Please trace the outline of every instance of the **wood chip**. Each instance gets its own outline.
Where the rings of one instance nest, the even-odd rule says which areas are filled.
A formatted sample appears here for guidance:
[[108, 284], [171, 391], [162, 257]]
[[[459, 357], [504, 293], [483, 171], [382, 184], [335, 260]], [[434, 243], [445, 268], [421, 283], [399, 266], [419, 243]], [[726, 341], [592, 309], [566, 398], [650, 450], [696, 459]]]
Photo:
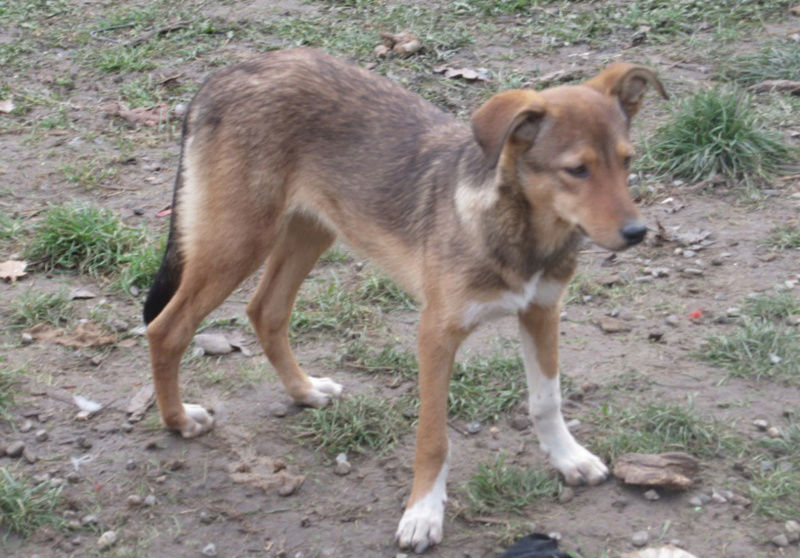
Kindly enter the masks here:
[[141, 420], [147, 411], [153, 404], [155, 401], [154, 388], [152, 382], [147, 382], [143, 387], [138, 390], [131, 399], [125, 411], [130, 415], [128, 419], [129, 422], [137, 422]]
[[632, 453], [621, 456], [614, 465], [613, 474], [627, 484], [643, 486], [658, 486], [674, 490], [682, 490], [691, 486], [699, 469], [699, 461], [691, 455], [681, 452], [671, 452], [660, 454], [646, 454]]

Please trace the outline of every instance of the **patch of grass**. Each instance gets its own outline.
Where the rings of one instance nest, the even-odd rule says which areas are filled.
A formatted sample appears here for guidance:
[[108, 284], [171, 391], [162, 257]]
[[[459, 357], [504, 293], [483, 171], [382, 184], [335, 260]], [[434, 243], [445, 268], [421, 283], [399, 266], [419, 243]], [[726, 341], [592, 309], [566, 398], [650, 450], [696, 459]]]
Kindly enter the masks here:
[[350, 262], [352, 258], [349, 253], [337, 246], [334, 246], [329, 249], [320, 257], [319, 262], [325, 264], [341, 264]]
[[669, 120], [659, 128], [645, 146], [644, 166], [659, 175], [676, 177], [695, 182], [720, 174], [732, 180], [743, 180], [747, 186], [769, 180], [781, 172], [781, 166], [798, 157], [798, 151], [784, 142], [780, 134], [759, 124], [753, 109], [751, 96], [737, 90], [716, 87], [702, 90], [675, 103]]
[[23, 225], [22, 221], [4, 213], [0, 213], [0, 240], [8, 240], [13, 241], [20, 237], [19, 236], [23, 229]]
[[800, 476], [797, 472], [797, 467], [786, 470], [778, 470], [760, 473], [756, 473], [748, 485], [749, 491], [748, 495], [752, 502], [752, 511], [760, 516], [782, 520], [795, 519], [800, 508]]
[[[68, 181], [85, 189], [90, 190], [95, 188], [113, 178], [117, 175], [117, 168], [107, 162], [103, 162], [96, 159], [73, 164], [66, 164], [60, 167], [60, 171]], [[44, 126], [44, 122], [39, 124]]]
[[364, 279], [357, 289], [357, 294], [360, 300], [365, 303], [377, 305], [386, 310], [404, 309], [408, 310], [416, 308], [415, 300], [407, 294], [403, 289], [382, 273], [376, 272], [371, 272], [366, 279]]
[[710, 336], [696, 356], [725, 369], [730, 376], [758, 379], [765, 378], [780, 379], [793, 384], [800, 384], [800, 333], [794, 328], [787, 327], [760, 320], [746, 320], [732, 333]]
[[19, 377], [19, 371], [7, 369], [2, 365], [3, 357], [0, 355], [0, 418], [8, 422], [13, 421], [13, 415], [9, 410], [14, 401], [14, 397]]
[[793, 315], [800, 314], [800, 298], [787, 289], [773, 294], [761, 294], [747, 298], [744, 307], [744, 311], [748, 316], [765, 320], [782, 320]]
[[358, 370], [363, 370], [369, 372], [389, 374], [399, 376], [405, 379], [415, 378], [418, 373], [418, 368], [416, 358], [413, 352], [398, 348], [394, 345], [387, 345], [379, 349], [370, 346], [361, 339], [357, 339], [347, 344], [343, 353], [339, 358], [340, 363]]
[[489, 357], [474, 356], [463, 361], [455, 363], [448, 397], [449, 411], [452, 416], [468, 420], [495, 421], [502, 415], [511, 411], [518, 403], [524, 394], [525, 386], [525, 376], [520, 356], [516, 351], [511, 356], [503, 351], [498, 351]]
[[344, 452], [348, 454], [379, 454], [394, 446], [402, 435], [409, 431], [410, 424], [396, 404], [383, 399], [364, 395], [350, 397], [336, 400], [329, 406], [317, 409], [309, 409], [300, 415], [300, 422], [294, 428], [297, 436], [305, 443], [313, 445], [315, 449], [331, 456]]
[[66, 205], [64, 206], [53, 206], [48, 209], [43, 220], [35, 225], [32, 237], [25, 250], [25, 257], [33, 263], [47, 270], [59, 269], [72, 270], [93, 275], [102, 275], [117, 271], [129, 252], [139, 246], [143, 238], [143, 233], [123, 224], [112, 211], [94, 206], [82, 205]]
[[782, 429], [781, 436], [777, 438], [765, 438], [761, 440], [761, 445], [771, 450], [774, 455], [788, 457], [795, 460], [800, 464], [800, 422], [795, 422]]
[[777, 250], [788, 250], [800, 248], [800, 224], [781, 224], [775, 227], [771, 234], [767, 239], [765, 244], [772, 249]]
[[60, 326], [73, 317], [69, 296], [65, 289], [52, 292], [39, 292], [31, 290], [25, 292], [11, 302], [11, 313], [8, 323], [22, 327], [29, 327], [42, 322], [55, 326]]
[[757, 54], [747, 54], [733, 57], [723, 63], [719, 73], [725, 79], [731, 80], [745, 87], [759, 83], [766, 80], [800, 80], [800, 43], [789, 40], [776, 40], [763, 45]]
[[359, 300], [356, 294], [342, 285], [338, 278], [334, 276], [326, 282], [318, 281], [306, 282], [302, 288], [291, 317], [290, 330], [293, 335], [325, 332], [329, 333], [336, 332], [346, 334], [350, 330], [363, 327], [374, 321], [375, 316], [371, 307]]
[[162, 236], [159, 242], [142, 242], [131, 251], [123, 255], [120, 260], [122, 267], [117, 283], [124, 291], [130, 293], [133, 286], [139, 290], [151, 287], [159, 268], [166, 248], [166, 237]]
[[553, 473], [540, 467], [528, 467], [524, 468], [506, 465], [506, 456], [502, 455], [491, 463], [482, 463], [478, 465], [478, 473], [470, 478], [464, 490], [468, 503], [468, 509], [474, 515], [489, 513], [521, 513], [532, 504], [534, 500], [542, 498], [551, 498], [561, 491], [561, 483]]
[[605, 405], [589, 419], [599, 431], [592, 438], [592, 449], [608, 462], [612, 462], [619, 456], [629, 452], [648, 453], [660, 453], [672, 451], [683, 451], [698, 456], [713, 456], [724, 451], [738, 451], [742, 443], [737, 437], [727, 432], [723, 426], [712, 419], [700, 415], [694, 410], [691, 400], [687, 406], [653, 403], [639, 406], [631, 405], [620, 407]]
[[139, 46], [117, 46], [98, 51], [93, 50], [90, 58], [92, 65], [102, 72], [109, 73], [125, 73], [145, 71], [154, 69], [156, 65], [153, 58], [156, 53], [151, 43], [147, 42]]
[[62, 522], [54, 512], [59, 502], [61, 487], [54, 488], [47, 482], [33, 484], [28, 480], [16, 477], [4, 466], [0, 471], [0, 526], [5, 527], [9, 532], [24, 537], [31, 535], [39, 526], [47, 524], [58, 527]]

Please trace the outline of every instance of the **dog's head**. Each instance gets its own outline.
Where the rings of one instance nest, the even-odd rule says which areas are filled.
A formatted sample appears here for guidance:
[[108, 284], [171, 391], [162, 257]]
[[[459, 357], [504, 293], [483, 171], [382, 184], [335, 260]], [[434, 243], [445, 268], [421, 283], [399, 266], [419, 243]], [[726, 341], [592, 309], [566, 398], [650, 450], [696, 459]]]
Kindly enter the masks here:
[[638, 111], [647, 86], [651, 85], [666, 99], [664, 88], [654, 73], [645, 67], [616, 62], [593, 78], [580, 85], [558, 87], [539, 92], [531, 90], [514, 90], [495, 95], [476, 111], [472, 118], [473, 132], [490, 165], [496, 168], [501, 185], [519, 188], [535, 210], [549, 208], [561, 221], [581, 228], [599, 245], [612, 250], [620, 250], [642, 241], [646, 228], [627, 188], [627, 178], [634, 150], [628, 136], [631, 120]]

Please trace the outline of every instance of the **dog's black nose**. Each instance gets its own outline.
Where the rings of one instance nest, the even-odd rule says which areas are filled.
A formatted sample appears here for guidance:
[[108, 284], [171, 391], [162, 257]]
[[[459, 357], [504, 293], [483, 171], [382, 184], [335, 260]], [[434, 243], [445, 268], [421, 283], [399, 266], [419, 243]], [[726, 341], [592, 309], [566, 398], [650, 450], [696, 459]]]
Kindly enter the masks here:
[[647, 231], [647, 226], [638, 221], [633, 221], [627, 223], [621, 227], [620, 232], [621, 236], [624, 238], [629, 246], [637, 244], [643, 240]]

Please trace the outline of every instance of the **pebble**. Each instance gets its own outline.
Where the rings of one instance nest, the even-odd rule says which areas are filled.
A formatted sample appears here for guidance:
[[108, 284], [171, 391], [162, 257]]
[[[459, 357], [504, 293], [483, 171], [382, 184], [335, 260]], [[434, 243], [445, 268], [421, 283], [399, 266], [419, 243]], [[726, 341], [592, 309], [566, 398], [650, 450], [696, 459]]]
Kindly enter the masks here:
[[134, 494], [129, 496], [128, 496], [126, 501], [128, 506], [131, 507], [137, 507], [142, 505], [143, 501], [142, 497], [138, 495]]
[[467, 424], [466, 427], [467, 432], [471, 434], [476, 434], [480, 432], [482, 430], [483, 426], [480, 421], [474, 421]]
[[643, 494], [644, 498], [649, 501], [655, 501], [660, 499], [660, 497], [657, 491], [653, 489], [650, 489]]
[[151, 507], [155, 505], [156, 503], [156, 499], [154, 495], [153, 494], [149, 494], [144, 498], [143, 503], [146, 506]]
[[25, 446], [24, 442], [20, 441], [14, 441], [7, 446], [5, 450], [6, 455], [13, 458], [17, 458], [22, 456]]
[[97, 544], [98, 548], [102, 550], [106, 549], [112, 546], [116, 543], [117, 539], [117, 535], [116, 531], [111, 530], [103, 533], [99, 538]]
[[520, 431], [526, 430], [530, 427], [532, 423], [530, 419], [527, 415], [521, 414], [513, 417], [510, 424], [513, 429]]
[[800, 534], [800, 523], [794, 520], [787, 520], [784, 526], [786, 532], [793, 534]]
[[217, 551], [216, 546], [212, 543], [210, 543], [204, 547], [201, 552], [204, 556], [207, 556], [212, 557], [217, 556]]
[[563, 504], [567, 503], [574, 499], [575, 494], [574, 490], [570, 487], [564, 487], [558, 497], [558, 501]]
[[93, 444], [85, 437], [81, 436], [76, 440], [76, 444], [79, 448], [84, 449], [91, 449]]
[[634, 533], [631, 539], [632, 544], [636, 547], [642, 547], [646, 545], [649, 539], [649, 534], [645, 531], [639, 531]]
[[47, 431], [43, 429], [39, 429], [35, 434], [35, 438], [37, 442], [43, 442], [47, 440], [49, 436]]
[[767, 436], [771, 438], [777, 438], [781, 437], [781, 434], [780, 429], [774, 426], [770, 426], [766, 431]]
[[665, 319], [665, 323], [670, 326], [675, 327], [679, 326], [679, 319], [677, 315], [672, 314], [672, 315], [667, 316]]
[[21, 342], [23, 345], [27, 345], [33, 343], [34, 339], [34, 338], [31, 333], [25, 332], [21, 334]]
[[715, 490], [712, 493], [711, 497], [711, 501], [714, 503], [721, 504], [727, 503], [728, 500], [723, 496], [720, 494]]
[[130, 325], [126, 321], [116, 318], [109, 321], [109, 325], [112, 330], [116, 332], [124, 332], [130, 329]]
[[82, 517], [80, 521], [82, 526], [96, 525], [98, 523], [98, 519], [96, 515], [92, 514], [89, 514], [83, 517]]
[[125, 465], [125, 469], [129, 471], [135, 470], [137, 468], [137, 464], [136, 462], [132, 460], [128, 460]]
[[33, 429], [33, 425], [32, 421], [28, 419], [21, 425], [19, 429], [21, 433], [26, 433], [32, 430]]
[[755, 427], [762, 431], [766, 431], [769, 426], [769, 424], [766, 420], [762, 419], [756, 419], [752, 421], [752, 423]]
[[740, 316], [741, 314], [741, 309], [737, 307], [731, 307], [727, 309], [726, 310], [726, 315], [731, 318], [735, 318]]
[[66, 480], [71, 484], [76, 484], [81, 481], [80, 480], [80, 476], [77, 472], [73, 471], [66, 476]]
[[283, 403], [276, 403], [271, 405], [269, 409], [269, 413], [273, 416], [278, 418], [285, 417], [289, 412], [288, 406]]
[[203, 350], [206, 355], [221, 355], [231, 353], [233, 348], [224, 335], [218, 334], [210, 334], [203, 333], [195, 336], [194, 341], [195, 345]]
[[204, 511], [201, 511], [199, 515], [199, 519], [200, 523], [207, 525], [213, 523], [214, 519], [207, 511], [203, 510]]
[[128, 433], [132, 431], [134, 427], [132, 423], [128, 422], [124, 422], [121, 426], [120, 428], [123, 432]]
[[347, 475], [352, 471], [352, 466], [349, 462], [345, 453], [339, 453], [336, 458], [336, 463], [334, 467], [334, 472], [336, 475], [343, 476]]
[[789, 546], [789, 542], [788, 537], [784, 534], [780, 534], [773, 537], [771, 541], [775, 546], [783, 548]]

